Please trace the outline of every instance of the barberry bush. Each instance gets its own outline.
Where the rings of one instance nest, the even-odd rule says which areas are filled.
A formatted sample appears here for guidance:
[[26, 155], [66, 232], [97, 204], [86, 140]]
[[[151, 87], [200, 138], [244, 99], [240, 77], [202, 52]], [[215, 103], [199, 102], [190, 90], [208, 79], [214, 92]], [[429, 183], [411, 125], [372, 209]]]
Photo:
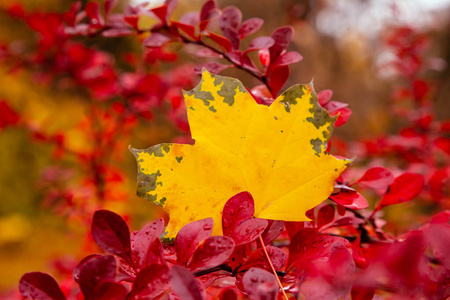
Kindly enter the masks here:
[[[121, 8], [115, 0], [100, 2], [74, 2], [66, 13], [31, 13], [18, 5], [9, 6], [3, 13], [24, 23], [36, 34], [35, 45], [1, 45], [0, 63], [11, 72], [27, 71], [38, 82], [84, 96], [86, 113], [71, 133], [50, 130], [34, 119], [20, 113], [5, 99], [0, 101], [0, 129], [17, 128], [26, 131], [33, 140], [51, 147], [55, 164], [43, 170], [40, 183], [45, 192], [42, 206], [80, 226], [91, 224], [85, 243], [89, 254], [56, 281], [50, 274], [28, 271], [20, 280], [18, 289], [22, 297], [31, 299], [361, 299], [447, 299], [450, 295], [450, 225], [449, 196], [450, 122], [436, 120], [433, 113], [434, 83], [422, 76], [427, 70], [427, 36], [405, 25], [394, 25], [387, 30], [385, 45], [393, 54], [388, 66], [394, 70], [398, 79], [392, 98], [392, 111], [404, 126], [391, 135], [345, 141], [331, 137], [333, 130], [347, 123], [352, 113], [347, 103], [332, 100], [332, 90], [315, 91], [314, 82], [286, 87], [292, 66], [303, 59], [301, 54], [289, 48], [295, 31], [290, 25], [276, 28], [267, 36], [258, 34], [264, 22], [260, 17], [243, 20], [241, 11], [235, 6], [221, 7], [213, 0], [206, 1], [199, 10], [173, 17], [178, 2], [169, 0], [158, 6], [143, 4]], [[133, 216], [104, 209], [111, 203], [130, 203], [124, 187], [129, 175], [120, 168], [129, 144], [137, 163], [137, 195], [162, 207], [171, 219], [147, 220], [148, 224], [139, 230], [132, 232], [128, 226]], [[122, 41], [136, 38], [142, 46], [142, 56], [130, 49], [118, 60], [115, 53], [91, 45], [93, 41]], [[408, 202], [414, 210], [414, 224], [399, 232], [394, 218], [385, 218], [386, 208]], [[179, 137], [171, 141], [156, 138], [137, 140], [133, 133], [149, 124], [159, 129], [161, 123]], [[218, 74], [235, 69], [252, 83], [244, 85], [240, 80]], [[201, 58], [187, 63], [184, 56]], [[77, 168], [66, 168], [69, 161]]]

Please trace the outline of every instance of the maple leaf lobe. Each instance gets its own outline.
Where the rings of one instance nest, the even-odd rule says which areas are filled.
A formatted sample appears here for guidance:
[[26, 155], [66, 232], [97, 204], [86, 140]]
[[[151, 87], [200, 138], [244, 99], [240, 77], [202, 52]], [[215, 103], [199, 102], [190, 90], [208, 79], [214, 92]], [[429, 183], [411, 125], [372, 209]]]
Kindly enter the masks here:
[[174, 236], [181, 227], [192, 221], [212, 217], [215, 223], [213, 234], [221, 234], [221, 214], [225, 203], [230, 197], [243, 191], [249, 191], [255, 200], [255, 216], [261, 218], [291, 221], [306, 221], [305, 212], [326, 199], [332, 193], [334, 181], [348, 164], [348, 160], [339, 160], [325, 152], [335, 119], [318, 104], [317, 97], [311, 84], [293, 86], [275, 100], [270, 107], [257, 104], [239, 80], [211, 74], [204, 70], [200, 84], [191, 91], [184, 92], [185, 100], [192, 137], [195, 141], [194, 145], [170, 144], [157, 145], [145, 150], [131, 149], [138, 161], [138, 194], [162, 206], [169, 214], [171, 219], [167, 228], [169, 238]]

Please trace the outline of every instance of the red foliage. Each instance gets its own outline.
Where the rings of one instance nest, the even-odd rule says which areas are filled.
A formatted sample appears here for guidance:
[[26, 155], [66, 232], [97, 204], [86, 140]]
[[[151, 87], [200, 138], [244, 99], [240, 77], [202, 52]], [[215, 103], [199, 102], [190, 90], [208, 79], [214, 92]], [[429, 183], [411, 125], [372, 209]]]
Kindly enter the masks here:
[[[94, 254], [86, 257], [74, 268], [73, 277], [78, 286], [64, 281], [60, 287], [51, 276], [38, 272], [26, 273], [18, 285], [22, 296], [37, 299], [63, 299], [74, 297], [89, 299], [141, 299], [145, 298], [200, 299], [220, 294], [219, 299], [236, 299], [243, 293], [251, 299], [277, 299], [280, 291], [277, 276], [289, 295], [313, 299], [336, 298], [372, 299], [380, 290], [393, 297], [444, 299], [450, 296], [449, 211], [441, 212], [420, 228], [395, 237], [382, 229], [384, 224], [378, 211], [388, 206], [418, 199], [417, 205], [428, 204], [436, 211], [449, 206], [450, 123], [435, 121], [429, 100], [434, 86], [419, 74], [425, 67], [426, 36], [408, 27], [399, 27], [391, 30], [386, 42], [396, 55], [392, 65], [405, 83], [394, 92], [394, 103], [399, 104], [409, 102], [411, 108], [394, 110], [408, 124], [397, 133], [364, 142], [358, 158], [362, 162], [376, 158], [387, 167], [360, 168], [359, 179], [351, 182], [339, 177], [327, 202], [307, 212], [310, 222], [285, 222], [254, 218], [254, 202], [248, 191], [235, 195], [224, 205], [222, 221], [223, 236], [212, 236], [213, 219], [199, 220], [183, 226], [173, 242], [163, 239], [164, 221], [160, 219], [131, 234], [125, 219], [110, 211], [97, 209], [92, 220], [91, 233], [96, 244], [108, 254]], [[189, 132], [180, 91], [192, 87], [192, 75], [204, 68], [215, 74], [232, 67], [245, 71], [261, 83], [249, 90], [258, 103], [270, 105], [281, 91], [289, 76], [289, 65], [303, 60], [299, 53], [288, 50], [293, 34], [293, 27], [279, 27], [269, 36], [254, 37], [245, 49], [242, 40], [257, 32], [263, 24], [263, 19], [254, 18], [243, 21], [241, 12], [235, 7], [218, 8], [215, 0], [206, 1], [199, 12], [187, 13], [176, 21], [170, 19], [177, 1], [167, 1], [161, 6], [149, 9], [144, 5], [128, 6], [124, 13], [111, 14], [118, 1], [106, 0], [102, 9], [97, 2], [75, 2], [67, 13], [29, 13], [17, 5], [8, 8], [7, 13], [24, 22], [37, 34], [36, 48], [12, 52], [8, 45], [2, 46], [1, 62], [14, 70], [20, 68], [31, 71], [43, 82], [52, 82], [68, 88], [84, 90], [91, 100], [89, 117], [79, 125], [94, 146], [89, 150], [75, 153], [67, 148], [65, 135], [58, 132], [49, 134], [24, 119], [5, 101], [0, 101], [0, 130], [12, 125], [22, 126], [32, 133], [33, 139], [54, 145], [54, 155], [57, 160], [66, 155], [72, 155], [85, 173], [78, 186], [66, 187], [63, 183], [75, 175], [57, 166], [43, 170], [40, 185], [48, 190], [46, 204], [62, 214], [71, 214], [86, 201], [77, 199], [76, 191], [88, 188], [93, 191], [86, 198], [97, 199], [98, 205], [75, 212], [87, 217], [106, 199], [118, 199], [114, 186], [123, 180], [124, 174], [110, 163], [110, 159], [118, 147], [118, 139], [130, 139], [130, 132], [139, 120], [151, 122], [156, 114], [170, 120], [181, 133]], [[141, 60], [131, 54], [124, 54], [124, 69], [110, 53], [86, 46], [79, 40], [81, 36], [110, 38], [145, 34], [142, 43], [145, 49]], [[193, 44], [198, 57], [211, 59], [194, 68], [188, 65], [163, 73], [159, 66], [179, 59], [169, 48], [172, 43]], [[352, 113], [347, 104], [332, 100], [332, 91], [324, 90], [317, 94], [320, 105], [336, 118], [336, 127], [346, 123]], [[152, 16], [157, 23], [149, 29], [139, 29], [138, 22], [140, 15]], [[366, 193], [382, 199], [374, 209], [369, 209]], [[219, 32], [213, 32], [211, 22], [218, 20]], [[353, 147], [341, 144], [343, 153]], [[250, 54], [258, 50], [257, 61]]]

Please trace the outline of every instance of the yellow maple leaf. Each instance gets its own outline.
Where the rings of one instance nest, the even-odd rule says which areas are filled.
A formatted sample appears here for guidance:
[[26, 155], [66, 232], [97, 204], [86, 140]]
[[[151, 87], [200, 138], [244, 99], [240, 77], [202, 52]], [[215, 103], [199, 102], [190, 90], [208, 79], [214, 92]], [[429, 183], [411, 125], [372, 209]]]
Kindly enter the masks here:
[[308, 221], [305, 212], [324, 201], [331, 194], [335, 180], [348, 164], [348, 160], [336, 158], [325, 152], [335, 121], [319, 104], [312, 85], [295, 85], [286, 91], [269, 106], [258, 105], [239, 80], [213, 75], [204, 70], [200, 84], [192, 90], [184, 93], [191, 133], [196, 144], [159, 144], [144, 150], [131, 149], [138, 161], [138, 195], [161, 205], [170, 216], [166, 237], [173, 238], [181, 227], [193, 221], [209, 217], [214, 219], [214, 234], [221, 234], [221, 213], [224, 205], [229, 198], [242, 191], [250, 191], [255, 201], [255, 217], [277, 220], [294, 221]]

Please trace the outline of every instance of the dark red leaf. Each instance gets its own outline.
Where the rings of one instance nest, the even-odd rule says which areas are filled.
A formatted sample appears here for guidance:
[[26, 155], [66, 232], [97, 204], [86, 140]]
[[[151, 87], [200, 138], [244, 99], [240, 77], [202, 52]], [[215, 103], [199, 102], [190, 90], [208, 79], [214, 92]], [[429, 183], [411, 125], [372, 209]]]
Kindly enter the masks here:
[[241, 192], [230, 198], [226, 203], [223, 210], [222, 219], [223, 234], [226, 236], [231, 236], [237, 226], [241, 223], [246, 220], [252, 219], [254, 214], [254, 200], [249, 192]]
[[422, 191], [424, 184], [424, 179], [422, 175], [411, 173], [404, 173], [395, 179], [388, 189], [388, 190], [374, 211], [377, 211], [387, 206], [400, 203], [407, 202], [415, 198]]
[[87, 256], [82, 259], [75, 268], [73, 272], [73, 277], [75, 281], [75, 282], [79, 283], [79, 275], [82, 268], [87, 261], [92, 259], [97, 258], [103, 256], [100, 254], [94, 254]]
[[95, 211], [91, 227], [92, 236], [100, 248], [107, 252], [118, 256], [131, 263], [131, 255], [130, 234], [129, 229], [125, 221], [118, 215], [110, 211], [104, 210]]
[[161, 262], [162, 252], [162, 247], [160, 242], [159, 237], [164, 231], [164, 223], [163, 219], [159, 219], [147, 225], [136, 234], [133, 239], [132, 244], [132, 254], [135, 262], [142, 268], [151, 264]]
[[90, 19], [91, 24], [93, 25], [100, 26], [104, 25], [104, 20], [102, 16], [100, 15], [99, 10], [99, 4], [96, 2], [88, 2], [85, 6], [85, 11], [87, 15]]
[[244, 52], [246, 53], [257, 50], [263, 49], [267, 49], [271, 47], [274, 43], [274, 41], [271, 37], [261, 36], [263, 37], [258, 37], [252, 40], [249, 45], [246, 51]]
[[391, 171], [383, 167], [375, 167], [367, 170], [365, 173], [355, 184], [361, 184], [370, 188], [375, 189], [385, 189], [394, 182], [394, 177]]
[[293, 64], [301, 61], [303, 58], [299, 53], [294, 51], [289, 51], [291, 52], [287, 52], [279, 56], [276, 60], [273, 65], [277, 66], [281, 66]]
[[259, 268], [250, 268], [244, 275], [242, 279], [242, 284], [250, 300], [276, 300], [278, 295], [279, 289], [277, 281], [275, 276], [271, 273]]
[[202, 34], [202, 37], [206, 37], [209, 38], [220, 46], [227, 52], [231, 52], [232, 50], [232, 44], [230, 40], [225, 37], [221, 36], [209, 31], [208, 30], [206, 34]]
[[241, 26], [238, 31], [238, 32], [240, 39], [242, 39], [254, 33], [260, 29], [264, 22], [262, 19], [258, 18], [252, 18], [243, 22]]
[[307, 269], [312, 266], [314, 268], [314, 260], [323, 260], [330, 256], [331, 250], [331, 246], [336, 243], [339, 243], [347, 246], [349, 242], [345, 239], [340, 237], [327, 235], [328, 234], [318, 234], [316, 230], [311, 228], [306, 228], [299, 231], [292, 239], [289, 248], [289, 257], [288, 268], [296, 266], [298, 270]]
[[188, 267], [190, 270], [197, 271], [214, 267], [218, 266], [226, 262], [234, 250], [235, 245], [233, 241], [230, 237], [222, 236], [214, 236], [207, 239], [202, 243], [198, 246], [193, 255], [192, 260], [188, 263]]
[[77, 14], [80, 10], [82, 6], [82, 5], [81, 1], [75, 1], [71, 6], [68, 12], [62, 13], [61, 15], [64, 21], [70, 26], [75, 26], [76, 22], [76, 16]]
[[31, 272], [23, 275], [19, 282], [19, 291], [23, 297], [38, 300], [65, 300], [66, 298], [60, 288], [58, 284], [53, 277], [45, 273], [37, 272]]
[[329, 198], [335, 202], [347, 208], [352, 209], [364, 209], [368, 207], [368, 203], [367, 201], [362, 195], [355, 191], [346, 189], [341, 189], [340, 193], [330, 195]]
[[197, 38], [195, 35], [195, 27], [191, 25], [183, 23], [172, 21], [171, 20], [171, 24], [188, 35], [190, 37], [195, 40], [197, 40]]
[[172, 39], [168, 36], [160, 33], [152, 33], [151, 35], [146, 38], [143, 42], [143, 45], [150, 48], [161, 47], [165, 44], [169, 42]]
[[269, 80], [268, 80], [272, 95], [276, 96], [280, 90], [286, 82], [289, 76], [289, 66], [279, 66], [272, 70], [272, 71], [269, 76]]
[[270, 53], [270, 60], [273, 62], [277, 59], [280, 54], [286, 49], [291, 42], [293, 34], [293, 28], [290, 26], [285, 26], [277, 29], [273, 32], [271, 36], [274, 40], [275, 42], [273, 46], [269, 49]]
[[106, 281], [105, 281], [96, 286], [92, 294], [93, 295], [90, 295], [89, 299], [96, 300], [123, 300], [128, 299], [127, 297], [128, 291], [126, 287], [121, 284], [116, 282]]
[[237, 8], [233, 6], [229, 6], [222, 10], [222, 13], [219, 19], [219, 26], [222, 30], [225, 28], [231, 28], [237, 31], [239, 26], [240, 25], [242, 20], [242, 16], [241, 11]]
[[177, 263], [183, 265], [187, 263], [189, 258], [190, 258], [199, 244], [204, 240], [210, 237], [211, 235], [214, 223], [212, 218], [208, 218], [189, 223], [180, 229], [175, 239], [175, 247], [177, 254]]
[[160, 294], [169, 288], [169, 268], [165, 265], [154, 264], [145, 268], [139, 272], [135, 279], [131, 290], [129, 299], [153, 299]]
[[[241, 271], [247, 270], [254, 267], [262, 268], [266, 270], [271, 271], [271, 269], [268, 263], [262, 248], [259, 248], [251, 254], [249, 258], [245, 262], [239, 269]], [[280, 270], [286, 262], [287, 258], [286, 253], [282, 250], [276, 247], [270, 246], [266, 246], [266, 249], [269, 256], [273, 265], [276, 270]]]
[[114, 8], [117, 5], [118, 1], [119, 0], [106, 0], [104, 3], [104, 7], [105, 15], [109, 15], [110, 13]]
[[240, 246], [236, 246], [234, 251], [230, 257], [227, 263], [231, 268], [234, 271], [244, 263], [244, 262], [249, 256], [252, 252], [250, 248], [246, 245], [242, 245]]
[[190, 271], [183, 267], [178, 265], [174, 265], [170, 271], [170, 284], [173, 290], [181, 299], [186, 300], [194, 300], [205, 299], [205, 294], [203, 291], [204, 287], [199, 286], [203, 284], [198, 281]]
[[268, 221], [264, 219], [260, 219], [254, 218], [256, 219], [252, 219], [246, 220], [237, 225], [231, 236], [234, 241], [236, 246], [248, 243], [258, 238], [264, 231], [268, 225]]
[[329, 204], [324, 206], [319, 209], [317, 219], [317, 228], [320, 228], [327, 224], [331, 223], [334, 219], [335, 215], [335, 208], [333, 205]]
[[86, 299], [90, 299], [96, 288], [101, 282], [106, 281], [111, 281], [115, 279], [116, 273], [116, 261], [114, 257], [110, 255], [105, 255], [93, 258], [92, 258], [84, 262], [80, 269], [79, 278], [79, 284], [82, 292]]
[[215, 1], [213, 0], [209, 0], [205, 2], [201, 9], [200, 16], [200, 21], [204, 21], [210, 19], [217, 6]]
[[219, 295], [219, 300], [238, 300], [238, 293], [235, 289], [235, 288], [230, 287], [228, 288], [223, 288]]
[[233, 51], [234, 50], [239, 50], [240, 46], [240, 41], [239, 36], [237, 30], [231, 27], [224, 27], [226, 28], [222, 28], [223, 35], [231, 42]]
[[280, 235], [284, 228], [284, 221], [268, 220], [268, 225], [262, 234], [262, 238], [265, 245], [269, 244], [271, 242], [277, 238]]
[[304, 228], [305, 224], [305, 222], [295, 222], [289, 221], [291, 222], [285, 222], [285, 224], [286, 230], [290, 239], [292, 239], [295, 235], [298, 232]]

